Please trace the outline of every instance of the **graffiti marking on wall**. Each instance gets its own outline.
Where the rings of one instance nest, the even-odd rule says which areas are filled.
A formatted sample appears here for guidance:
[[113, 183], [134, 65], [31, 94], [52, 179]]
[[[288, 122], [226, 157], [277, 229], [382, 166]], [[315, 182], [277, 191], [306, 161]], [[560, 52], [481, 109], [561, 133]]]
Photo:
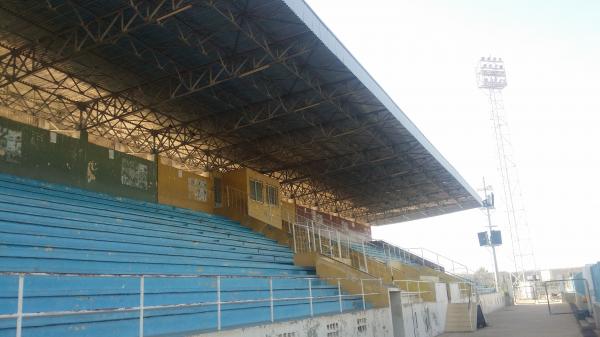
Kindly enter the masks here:
[[430, 312], [428, 307], [425, 307], [423, 312], [422, 315], [425, 326], [426, 331], [429, 332], [431, 329]]
[[15, 163], [19, 163], [21, 159], [22, 137], [21, 131], [18, 131], [0, 127], [0, 158], [7, 162]]
[[128, 158], [123, 158], [121, 166], [121, 183], [124, 185], [144, 190], [148, 190], [148, 167], [147, 165]]
[[188, 180], [188, 198], [194, 200], [203, 202], [207, 202], [208, 196], [207, 182], [203, 179], [190, 177]]
[[32, 129], [29, 143], [31, 148], [33, 152], [40, 151], [42, 150], [45, 145], [47, 141], [45, 136], [46, 134], [44, 131], [36, 129]]
[[87, 167], [87, 183], [90, 183], [96, 180], [96, 176], [95, 174], [97, 170], [97, 165], [95, 161], [89, 161]]

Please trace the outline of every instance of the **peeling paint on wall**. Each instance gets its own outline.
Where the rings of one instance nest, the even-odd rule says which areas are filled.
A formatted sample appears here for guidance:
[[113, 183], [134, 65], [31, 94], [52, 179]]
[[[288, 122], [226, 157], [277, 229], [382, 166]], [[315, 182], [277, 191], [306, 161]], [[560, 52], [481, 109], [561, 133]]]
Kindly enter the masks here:
[[87, 179], [87, 183], [90, 183], [96, 180], [97, 163], [94, 161], [89, 161], [87, 165], [87, 174], [86, 172]]
[[427, 332], [431, 331], [432, 327], [431, 326], [431, 321], [430, 312], [428, 307], [424, 307], [423, 313], [422, 314], [422, 318], [424, 322], [426, 332]]
[[30, 146], [32, 150], [37, 151], [42, 150], [46, 143], [47, 133], [47, 131], [33, 128], [29, 130], [31, 134], [30, 139]]
[[32, 126], [0, 117], [0, 172], [10, 174], [88, 189], [105, 193], [149, 201], [156, 201], [156, 170], [153, 162], [119, 152], [88, 142], [85, 133], [82, 138], [73, 137]]
[[207, 182], [205, 179], [189, 177], [188, 180], [188, 198], [194, 200], [203, 202], [207, 202], [208, 198], [208, 191]]
[[15, 163], [19, 163], [21, 160], [22, 136], [21, 131], [12, 130], [8, 128], [4, 128], [0, 127], [0, 158], [6, 162]]
[[[333, 315], [326, 315], [311, 317], [305, 319], [288, 321], [250, 327], [206, 333], [190, 334], [189, 337], [232, 337], [236, 336], [253, 337], [332, 337], [340, 336], [349, 337], [392, 337], [393, 335], [390, 308], [380, 308]], [[364, 324], [367, 328], [358, 328]]]
[[143, 190], [148, 190], [148, 167], [146, 164], [140, 163], [128, 158], [122, 158], [121, 169], [121, 183], [124, 185], [136, 188]]

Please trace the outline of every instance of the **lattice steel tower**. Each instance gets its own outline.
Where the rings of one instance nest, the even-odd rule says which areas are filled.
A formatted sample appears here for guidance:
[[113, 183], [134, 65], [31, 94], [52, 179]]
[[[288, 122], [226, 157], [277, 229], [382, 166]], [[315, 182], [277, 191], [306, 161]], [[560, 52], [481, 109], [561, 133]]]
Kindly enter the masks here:
[[504, 109], [502, 91], [507, 85], [504, 63], [501, 58], [491, 57], [482, 57], [479, 62], [477, 73], [478, 88], [485, 90], [489, 98], [492, 125], [496, 143], [498, 160], [498, 169], [502, 180], [503, 194], [506, 210], [506, 219], [510, 237], [515, 271], [517, 275], [517, 283], [526, 282], [526, 272], [537, 270], [530, 232], [525, 212], [517, 167], [514, 156], [512, 143]]

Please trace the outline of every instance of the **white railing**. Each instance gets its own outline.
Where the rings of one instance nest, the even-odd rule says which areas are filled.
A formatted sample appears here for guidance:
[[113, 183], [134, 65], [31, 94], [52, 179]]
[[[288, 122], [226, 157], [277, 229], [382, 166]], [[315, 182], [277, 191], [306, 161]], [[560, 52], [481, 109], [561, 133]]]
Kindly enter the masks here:
[[[463, 276], [470, 274], [467, 266], [457, 261], [425, 248], [402, 248], [382, 240], [373, 240], [369, 236], [352, 231], [343, 231], [324, 224], [298, 214], [293, 219], [286, 218], [288, 232], [292, 237], [291, 247], [295, 253], [314, 252], [340, 260], [368, 273], [369, 269], [368, 259], [374, 260], [382, 263], [392, 270], [394, 269], [392, 262], [399, 262], [420, 265], [453, 275], [464, 280], [469, 280]], [[241, 213], [247, 212], [247, 195], [242, 191], [226, 186], [225, 198], [227, 207], [237, 210]]]
[[[353, 265], [368, 273], [368, 266], [367, 259], [376, 260], [388, 265], [392, 262], [400, 262], [425, 266], [467, 280], [464, 275], [469, 275], [469, 268], [464, 264], [426, 248], [402, 248], [382, 240], [373, 240], [369, 236], [353, 231], [342, 231], [296, 213], [294, 219], [285, 219], [289, 226], [288, 231], [292, 237], [292, 247], [295, 252], [315, 252], [338, 259], [353, 259]], [[230, 186], [224, 186], [224, 207], [241, 217], [246, 216], [248, 211], [248, 196], [245, 192]]]
[[[397, 267], [393, 262], [407, 263], [425, 266], [451, 275], [460, 280], [462, 294], [468, 302], [476, 290], [474, 282], [468, 278], [469, 269], [466, 265], [440, 254], [424, 248], [415, 248], [407, 249], [398, 247], [381, 240], [371, 241], [370, 238], [358, 239], [356, 235], [348, 235], [336, 229], [318, 224], [311, 219], [302, 218], [295, 224], [291, 224], [292, 247], [295, 253], [314, 252], [339, 260], [369, 274], [369, 268], [386, 268], [390, 274], [394, 275]], [[370, 273], [378, 277], [383, 277], [376, 269]], [[382, 265], [368, 264], [368, 260], [377, 261]], [[420, 298], [420, 294], [413, 294]]]
[[363, 271], [368, 272], [368, 259], [375, 260], [387, 265], [391, 265], [390, 262], [399, 262], [417, 264], [421, 264], [431, 268], [443, 271], [444, 268], [406, 249], [401, 248], [381, 240], [373, 241], [367, 237], [359, 238], [356, 234], [350, 235], [333, 228], [325, 226], [321, 224], [317, 224], [312, 220], [299, 217], [299, 219], [295, 224], [291, 224], [292, 246], [295, 253], [311, 252], [315, 252], [338, 259], [351, 259], [353, 265]]
[[456, 275], [465, 275], [469, 274], [469, 270], [467, 266], [457, 261], [438, 253], [426, 248], [407, 248], [406, 250], [419, 258], [424, 266], [429, 262], [443, 268], [443, 270], [449, 273]]
[[[298, 215], [296, 215], [296, 224], [310, 230], [313, 237], [318, 239], [323, 237], [318, 233], [324, 233], [327, 239], [331, 237], [334, 243], [340, 242], [362, 254], [386, 264], [393, 261], [398, 261], [426, 266], [437, 270], [450, 272], [456, 275], [468, 273], [468, 268], [463, 264], [447, 257], [424, 248], [411, 248], [413, 249], [402, 248], [382, 240], [373, 240], [368, 236], [350, 231], [344, 232], [321, 223], [317, 223], [315, 220]], [[327, 246], [320, 248], [319, 244], [324, 242], [322, 238], [320, 243], [315, 240], [309, 242], [315, 251], [322, 253], [324, 249], [327, 256]], [[365, 254], [368, 252], [376, 252], [379, 254]]]
[[292, 235], [295, 242], [294, 250], [297, 252], [307, 252], [318, 251], [319, 253], [333, 257], [348, 257], [351, 245], [353, 243], [348, 236], [338, 231], [316, 227], [312, 224], [305, 225], [303, 224], [295, 224], [292, 228]]
[[224, 188], [224, 193], [222, 207], [228, 209], [232, 216], [242, 218], [248, 214], [248, 202], [247, 195], [245, 192], [230, 186], [226, 185]]
[[460, 293], [461, 297], [466, 298], [472, 299], [477, 293], [476, 294], [476, 289], [472, 282], [458, 282], [459, 288]]
[[424, 295], [428, 294], [432, 294], [432, 300], [435, 300], [435, 282], [431, 281], [421, 280], [394, 280], [393, 283], [397, 288], [401, 289], [403, 294], [416, 298], [422, 301], [424, 300]]
[[[365, 282], [373, 282], [381, 285], [381, 280], [372, 278], [364, 279], [342, 278], [325, 278], [298, 276], [256, 276], [234, 275], [181, 275], [135, 274], [96, 274], [68, 273], [0, 272], [0, 277], [13, 276], [18, 277], [17, 304], [17, 312], [8, 314], [0, 314], [0, 319], [16, 319], [16, 337], [22, 337], [23, 320], [27, 318], [98, 314], [99, 313], [115, 313], [138, 312], [139, 328], [139, 336], [144, 337], [144, 322], [145, 312], [151, 310], [185, 308], [207, 306], [217, 306], [216, 330], [221, 330], [223, 325], [222, 318], [222, 306], [230, 304], [269, 303], [270, 321], [274, 322], [276, 318], [274, 308], [278, 302], [307, 300], [310, 308], [310, 316], [314, 316], [314, 301], [322, 299], [338, 299], [340, 313], [344, 312], [343, 300], [348, 298], [361, 299], [363, 311], [367, 309], [367, 297], [382, 294], [377, 292], [365, 293]], [[26, 277], [55, 277], [105, 278], [121, 278], [138, 279], [139, 285], [139, 305], [126, 307], [38, 312], [23, 312], [25, 298], [24, 294]], [[185, 278], [206, 279], [214, 279], [216, 286], [215, 293], [217, 301], [210, 301], [156, 305], [149, 306], [144, 304], [145, 292], [145, 280], [154, 278], [177, 279]], [[224, 301], [220, 298], [222, 293], [221, 284], [223, 279], [261, 279], [268, 280], [269, 298]], [[310, 296], [290, 297], [282, 297], [278, 298], [274, 296], [273, 280], [279, 280], [286, 279], [305, 280], [307, 283], [306, 288]], [[313, 282], [316, 280], [330, 281], [337, 285], [337, 294], [326, 296], [313, 296]], [[361, 294], [343, 294], [341, 285], [343, 281], [361, 282]], [[198, 291], [206, 291], [206, 289], [199, 288]], [[257, 291], [264, 291], [264, 289], [257, 289]]]
[[[295, 253], [302, 253], [315, 252], [350, 264], [359, 269], [368, 273], [367, 255], [365, 251], [364, 241], [360, 243], [355, 242], [347, 235], [335, 230], [316, 227], [313, 223], [308, 225], [300, 224], [292, 224], [292, 233], [293, 249]], [[358, 250], [357, 247], [363, 247]]]

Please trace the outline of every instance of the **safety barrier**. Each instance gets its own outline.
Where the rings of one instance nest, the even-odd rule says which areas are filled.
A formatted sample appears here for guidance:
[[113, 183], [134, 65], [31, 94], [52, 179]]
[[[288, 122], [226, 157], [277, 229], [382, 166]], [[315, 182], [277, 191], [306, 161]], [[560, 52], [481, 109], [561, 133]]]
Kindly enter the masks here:
[[[362, 310], [366, 310], [368, 306], [367, 300], [368, 296], [381, 295], [375, 292], [369, 293], [364, 293], [364, 283], [369, 282], [382, 283], [379, 279], [327, 278], [291, 276], [256, 276], [234, 275], [164, 275], [150, 274], [146, 275], [62, 273], [26, 273], [0, 272], [0, 276], [7, 276], [18, 277], [18, 288], [16, 296], [17, 302], [17, 311], [9, 314], [0, 314], [0, 320], [9, 319], [16, 319], [16, 337], [21, 337], [23, 329], [23, 320], [29, 318], [52, 317], [64, 316], [138, 312], [139, 336], [144, 336], [144, 325], [145, 313], [151, 310], [199, 307], [208, 306], [216, 306], [216, 326], [218, 331], [223, 327], [222, 316], [222, 309], [223, 305], [236, 304], [268, 303], [271, 323], [276, 320], [274, 307], [279, 303], [294, 301], [307, 301], [310, 309], [310, 316], [314, 315], [315, 301], [329, 299], [338, 299], [340, 313], [344, 312], [343, 299], [360, 299], [362, 303]], [[24, 312], [25, 290], [25, 280], [29, 277], [48, 277], [58, 282], [67, 278], [118, 278], [137, 279], [139, 286], [137, 294], [140, 303], [136, 306], [116, 307], [105, 307], [89, 309], [52, 311]], [[211, 279], [216, 285], [214, 292], [215, 301], [207, 301], [154, 305], [145, 305], [145, 285], [147, 279], [179, 279], [183, 278], [202, 279]], [[224, 279], [262, 279], [268, 281], [268, 297], [238, 300], [223, 300], [221, 284]], [[306, 280], [306, 287], [301, 290], [308, 290], [308, 296], [276, 297], [272, 281], [283, 279]], [[337, 294], [326, 296], [313, 296], [313, 285], [316, 280], [325, 281], [332, 281], [337, 284]], [[362, 291], [357, 294], [344, 294], [341, 289], [341, 283], [346, 280], [360, 282]]]
[[397, 288], [401, 289], [403, 294], [408, 295], [412, 295], [411, 298], [420, 300], [421, 301], [435, 301], [435, 282], [422, 280], [394, 280], [393, 283]]

